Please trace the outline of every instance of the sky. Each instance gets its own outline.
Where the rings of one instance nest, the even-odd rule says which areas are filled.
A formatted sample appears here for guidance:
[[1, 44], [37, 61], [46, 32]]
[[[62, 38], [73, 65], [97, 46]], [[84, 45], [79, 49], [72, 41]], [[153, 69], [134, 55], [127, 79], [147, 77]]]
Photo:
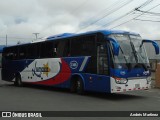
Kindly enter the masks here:
[[[147, 39], [160, 40], [160, 13], [158, 13], [160, 10], [160, 0], [0, 0], [0, 44], [6, 44], [6, 34], [7, 36], [8, 44], [15, 44], [18, 42], [24, 43], [34, 41], [36, 36], [32, 33], [39, 33], [37, 37], [41, 39], [52, 35], [64, 33], [77, 33], [96, 30], [103, 29], [124, 30], [139, 33], [143, 38]], [[141, 5], [147, 1], [152, 1], [138, 9], [142, 10], [140, 11], [154, 12], [154, 14], [149, 14], [145, 13], [141, 15], [142, 13], [133, 10]], [[130, 20], [136, 17], [137, 20]], [[125, 16], [123, 16], [128, 13], [131, 13]], [[147, 21], [145, 20], [153, 20], [151, 21]], [[140, 15], [139, 17], [136, 16]], [[146, 21], [139, 21], [144, 20]]]

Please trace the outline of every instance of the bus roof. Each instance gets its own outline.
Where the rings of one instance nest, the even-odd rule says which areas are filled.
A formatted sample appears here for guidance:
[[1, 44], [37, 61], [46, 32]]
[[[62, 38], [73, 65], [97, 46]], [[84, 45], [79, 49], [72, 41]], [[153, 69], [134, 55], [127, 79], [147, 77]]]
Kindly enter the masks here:
[[63, 38], [74, 37], [82, 35], [87, 35], [91, 34], [100, 33], [107, 36], [107, 35], [114, 34], [126, 34], [139, 35], [139, 34], [132, 32], [125, 31], [119, 30], [99, 30], [95, 31], [91, 31], [83, 33], [73, 34], [75, 33], [65, 33], [61, 34], [48, 37], [47, 40], [56, 40], [58, 38]]
[[107, 36], [107, 35], [114, 34], [126, 34], [139, 35], [139, 34], [132, 32], [125, 31], [119, 30], [97, 30], [95, 31], [91, 31], [83, 33], [76, 33], [78, 34], [72, 33], [64, 33], [56, 35], [53, 35], [46, 38], [46, 40], [38, 41], [36, 41], [29, 43], [18, 44], [10, 46], [9, 47], [17, 46], [21, 45], [25, 45], [35, 43], [47, 41], [51, 40], [55, 40], [65, 38], [75, 37], [83, 35], [87, 35], [92, 34], [100, 33]]

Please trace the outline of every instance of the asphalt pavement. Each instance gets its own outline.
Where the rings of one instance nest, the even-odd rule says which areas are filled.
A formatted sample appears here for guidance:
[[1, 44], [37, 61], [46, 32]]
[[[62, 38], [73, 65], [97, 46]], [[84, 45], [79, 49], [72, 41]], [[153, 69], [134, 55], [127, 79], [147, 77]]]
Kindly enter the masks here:
[[[51, 87], [45, 87], [39, 86], [27, 85], [24, 87], [16, 87], [11, 83], [6, 82], [0, 80], [0, 111], [159, 111], [160, 109], [160, 89], [157, 89], [153, 88], [149, 90], [137, 91], [132, 91], [124, 93], [112, 94], [100, 93], [96, 93], [88, 92], [84, 95], [79, 95], [72, 93], [69, 92], [69, 90], [63, 89], [59, 89]], [[79, 119], [81, 118], [77, 118], [75, 119]], [[88, 118], [86, 119], [90, 119], [92, 118]], [[72, 117], [70, 120], [73, 119]]]

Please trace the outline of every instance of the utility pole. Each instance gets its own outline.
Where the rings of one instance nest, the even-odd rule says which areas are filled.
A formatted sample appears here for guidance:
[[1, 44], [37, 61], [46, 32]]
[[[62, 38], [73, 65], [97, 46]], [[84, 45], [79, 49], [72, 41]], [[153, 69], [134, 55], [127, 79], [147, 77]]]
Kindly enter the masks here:
[[7, 45], [7, 41], [8, 43], [7, 38], [7, 33], [6, 36], [6, 47]]
[[39, 33], [33, 33], [35, 36], [37, 41], [38, 37], [38, 34], [41, 34]]

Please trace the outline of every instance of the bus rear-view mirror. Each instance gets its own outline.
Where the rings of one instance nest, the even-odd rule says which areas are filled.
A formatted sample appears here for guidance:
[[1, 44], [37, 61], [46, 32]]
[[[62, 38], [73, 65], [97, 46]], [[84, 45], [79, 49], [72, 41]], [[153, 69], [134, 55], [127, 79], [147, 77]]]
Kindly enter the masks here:
[[147, 43], [152, 43], [153, 47], [154, 46], [156, 54], [159, 54], [160, 50], [159, 46], [157, 42], [152, 40], [144, 39], [142, 42], [141, 46], [144, 45], [142, 44], [146, 42]]

